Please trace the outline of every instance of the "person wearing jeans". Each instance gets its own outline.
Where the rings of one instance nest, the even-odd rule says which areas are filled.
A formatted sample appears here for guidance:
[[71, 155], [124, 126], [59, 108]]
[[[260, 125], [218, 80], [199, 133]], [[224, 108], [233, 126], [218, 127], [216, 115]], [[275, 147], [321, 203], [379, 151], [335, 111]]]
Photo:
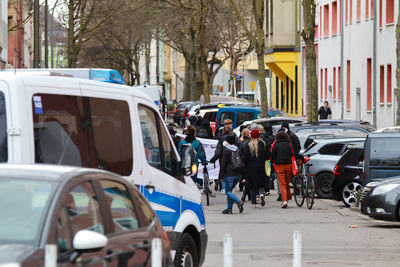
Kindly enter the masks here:
[[236, 196], [232, 192], [233, 188], [239, 183], [242, 175], [242, 171], [237, 169], [233, 168], [232, 163], [232, 153], [238, 153], [239, 148], [235, 145], [235, 140], [236, 136], [231, 134], [225, 137], [225, 141], [223, 143], [223, 150], [221, 158], [220, 172], [219, 175], [220, 175], [219, 179], [223, 180], [225, 185], [225, 193], [227, 197], [227, 209], [221, 212], [224, 214], [232, 214], [233, 202], [237, 203], [240, 214], [243, 212], [243, 206], [244, 202], [242, 201]]
[[233, 193], [232, 192], [233, 188], [240, 182], [241, 176], [229, 176], [231, 177], [226, 177], [224, 178], [225, 186], [225, 193], [227, 197], [227, 210], [231, 212], [232, 212], [233, 204], [234, 203], [238, 204], [240, 203], [240, 199]]

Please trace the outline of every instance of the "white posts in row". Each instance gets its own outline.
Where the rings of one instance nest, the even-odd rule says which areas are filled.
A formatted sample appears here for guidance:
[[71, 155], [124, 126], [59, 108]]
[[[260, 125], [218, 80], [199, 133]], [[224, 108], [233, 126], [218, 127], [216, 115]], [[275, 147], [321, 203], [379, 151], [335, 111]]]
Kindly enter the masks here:
[[151, 261], [151, 266], [154, 267], [162, 267], [162, 242], [160, 238], [154, 238], [152, 241]]
[[294, 231], [293, 236], [293, 267], [301, 267], [302, 261], [302, 244], [301, 235], [300, 231]]
[[232, 249], [232, 238], [229, 233], [226, 233], [224, 236], [224, 241], [223, 248], [224, 252], [223, 257], [224, 257], [223, 262], [223, 266], [226, 267], [232, 267], [233, 265], [232, 256], [233, 258]]

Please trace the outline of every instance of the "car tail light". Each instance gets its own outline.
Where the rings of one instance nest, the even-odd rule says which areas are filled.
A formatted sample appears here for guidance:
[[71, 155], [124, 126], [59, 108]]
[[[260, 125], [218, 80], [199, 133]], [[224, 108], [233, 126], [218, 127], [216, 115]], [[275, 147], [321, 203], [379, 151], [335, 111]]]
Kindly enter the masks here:
[[304, 157], [304, 163], [308, 163], [306, 162], [310, 161], [310, 158], [308, 157]]
[[186, 116], [187, 110], [186, 108], [182, 114], [182, 117], [185, 118]]
[[179, 111], [178, 110], [176, 107], [174, 110], [174, 114], [175, 114]]
[[189, 112], [186, 116], [188, 119], [190, 116]]
[[339, 175], [342, 173], [340, 173], [338, 164], [336, 164], [333, 171], [334, 175]]
[[169, 239], [167, 234], [164, 230], [163, 233], [163, 237], [168, 246], [169, 249], [171, 249], [171, 247]]

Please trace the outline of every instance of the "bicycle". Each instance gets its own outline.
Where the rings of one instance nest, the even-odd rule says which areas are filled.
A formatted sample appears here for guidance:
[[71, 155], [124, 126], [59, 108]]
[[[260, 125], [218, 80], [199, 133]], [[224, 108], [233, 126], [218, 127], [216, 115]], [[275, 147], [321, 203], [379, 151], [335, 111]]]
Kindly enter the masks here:
[[295, 176], [294, 181], [294, 191], [293, 193], [297, 206], [301, 208], [304, 203], [305, 199], [307, 204], [308, 209], [311, 209], [314, 203], [315, 190], [315, 186], [313, 177], [309, 175], [309, 169], [312, 164], [306, 163], [310, 160], [308, 157], [304, 157], [304, 159], [299, 159], [297, 162], [299, 166], [299, 174]]
[[209, 196], [214, 197], [216, 196], [212, 193], [211, 186], [211, 180], [210, 182], [207, 166], [209, 162], [201, 162], [203, 166], [203, 190], [206, 197], [206, 202], [208, 207], [209, 205]]

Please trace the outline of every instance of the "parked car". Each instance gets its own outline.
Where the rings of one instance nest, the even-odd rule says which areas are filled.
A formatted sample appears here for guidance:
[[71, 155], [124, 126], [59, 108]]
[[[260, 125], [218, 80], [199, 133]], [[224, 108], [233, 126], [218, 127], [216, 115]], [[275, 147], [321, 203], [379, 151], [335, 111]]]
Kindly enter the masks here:
[[385, 179], [391, 177], [400, 175], [400, 150], [398, 149], [400, 146], [400, 132], [388, 132], [379, 132], [369, 133], [365, 143], [364, 175], [363, 186], [370, 182]]
[[174, 111], [173, 119], [174, 123], [179, 124], [180, 124], [181, 118], [182, 118], [182, 114], [186, 107], [190, 105], [193, 102], [191, 101], [187, 101], [185, 102], [180, 102], [176, 107]]
[[356, 145], [349, 145], [346, 152], [344, 153], [335, 166], [333, 171], [334, 177], [331, 188], [332, 188], [332, 194], [334, 199], [341, 201], [348, 207], [352, 205], [357, 200], [357, 196], [358, 192], [362, 190], [362, 167], [360, 164], [363, 160], [364, 145], [358, 144]]
[[367, 133], [374, 131], [374, 128], [371, 128], [369, 125], [365, 124], [348, 124], [340, 123], [342, 124], [334, 123], [330, 123], [319, 122], [315, 123], [301, 123], [293, 125], [290, 127], [292, 132], [296, 133], [315, 132], [328, 133], [332, 134], [333, 133], [337, 133], [338, 131], [342, 131], [344, 135], [347, 131], [357, 131]]
[[378, 182], [372, 182], [367, 184], [363, 190], [360, 202], [361, 210], [362, 213], [378, 219], [385, 220], [396, 221], [400, 220], [400, 177], [396, 176], [389, 179], [382, 180]]
[[[65, 167], [50, 165], [25, 165], [1, 164], [0, 169], [0, 252], [0, 266], [44, 266], [45, 257], [55, 260], [51, 266], [81, 266], [88, 263], [104, 266], [151, 266], [151, 246], [153, 238], [160, 238], [162, 242], [162, 258], [163, 266], [173, 266], [171, 257], [169, 240], [158, 218], [147, 201], [133, 185], [118, 175], [105, 171], [75, 167]], [[45, 249], [48, 244], [55, 244], [57, 248], [53, 256]]]
[[186, 125], [186, 121], [190, 116], [189, 111], [191, 111], [193, 107], [196, 107], [200, 105], [200, 102], [198, 101], [194, 102], [191, 103], [191, 104], [186, 107], [185, 108], [183, 112], [181, 117], [180, 124], [181, 126], [185, 126]]
[[336, 139], [328, 139], [316, 140], [305, 150], [303, 154], [308, 157], [310, 157], [309, 163], [313, 165], [309, 168], [310, 175], [315, 177], [315, 186], [316, 192], [320, 198], [331, 198], [331, 184], [334, 177], [333, 172], [334, 167], [340, 158], [344, 153], [346, 151], [348, 146], [356, 144], [363, 144], [366, 138], [338, 138]]
[[13, 73], [0, 73], [0, 162], [9, 163], [37, 163], [76, 166], [107, 170], [118, 174], [137, 187], [148, 200], [157, 214], [171, 242], [171, 252], [174, 256], [174, 261], [180, 263], [184, 257], [194, 266], [201, 265], [204, 260], [207, 241], [206, 223], [201, 202], [202, 196], [191, 177], [194, 172], [191, 168], [196, 163], [191, 148], [185, 146], [179, 156], [164, 121], [151, 98], [145, 94], [129, 86], [67, 77], [25, 74], [21, 72]]
[[236, 128], [235, 127], [234, 131], [239, 137], [240, 131], [240, 127], [243, 125], [247, 127], [254, 123], [259, 124], [260, 124], [265, 128], [268, 126], [272, 126], [274, 130], [278, 130], [281, 126], [283, 122], [287, 122], [290, 124], [303, 122], [303, 120], [299, 118], [283, 117], [270, 117], [268, 118], [263, 118], [252, 120], [246, 121], [244, 122]]

